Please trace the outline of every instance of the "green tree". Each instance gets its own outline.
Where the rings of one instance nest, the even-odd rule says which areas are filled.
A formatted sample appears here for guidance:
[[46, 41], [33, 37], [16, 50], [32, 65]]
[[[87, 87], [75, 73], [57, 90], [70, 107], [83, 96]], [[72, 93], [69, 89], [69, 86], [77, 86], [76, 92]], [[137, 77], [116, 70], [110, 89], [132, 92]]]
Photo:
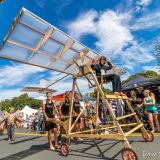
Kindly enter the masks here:
[[4, 99], [6, 100], [1, 101], [0, 106], [1, 104], [1, 109], [3, 112], [3, 110], [7, 111], [10, 107], [12, 107], [11, 101], [8, 99]]
[[18, 98], [17, 97], [13, 97], [11, 100], [11, 104], [14, 109], [19, 109], [20, 108], [20, 104]]
[[122, 84], [129, 82], [131, 80], [137, 76], [135, 75], [139, 75], [146, 78], [156, 78], [160, 77], [160, 76], [157, 72], [153, 71], [146, 71], [144, 72], [140, 72], [130, 76], [125, 80], [122, 81]]
[[[107, 89], [103, 87], [102, 89], [105, 94], [109, 94], [109, 95], [114, 93], [109, 89]], [[97, 89], [94, 89], [94, 92], [92, 93], [91, 94], [92, 97], [96, 98], [97, 96]], [[101, 96], [101, 95], [100, 94], [100, 96]]]
[[22, 108], [26, 105], [30, 106], [30, 103], [29, 98], [27, 93], [23, 94], [18, 97], [18, 100], [20, 108]]
[[30, 106], [33, 108], [37, 109], [41, 106], [42, 102], [41, 100], [33, 99], [35, 98], [30, 98], [29, 102], [30, 100]]
[[2, 111], [6, 111], [11, 107], [15, 109], [15, 110], [20, 109], [21, 109], [26, 105], [30, 106], [32, 108], [38, 109], [41, 105], [42, 101], [40, 100], [35, 99], [28, 96], [28, 94], [23, 94], [18, 97], [14, 97], [10, 100], [7, 99], [0, 102], [1, 109]]

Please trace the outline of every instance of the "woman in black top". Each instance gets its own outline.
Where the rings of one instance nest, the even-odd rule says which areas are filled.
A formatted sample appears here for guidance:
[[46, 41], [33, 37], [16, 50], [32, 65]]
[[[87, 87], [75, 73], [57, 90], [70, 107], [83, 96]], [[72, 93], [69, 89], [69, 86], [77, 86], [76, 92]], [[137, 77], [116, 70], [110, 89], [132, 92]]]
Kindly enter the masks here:
[[61, 115], [65, 116], [69, 116], [70, 104], [71, 101], [70, 100], [71, 96], [70, 98], [70, 92], [67, 91], [65, 94], [65, 96], [61, 103], [60, 107], [60, 111]]
[[[57, 128], [56, 123], [52, 122], [52, 118], [55, 118], [55, 114], [59, 115], [58, 114], [58, 112], [56, 108], [53, 100], [52, 99], [52, 94], [51, 92], [47, 92], [46, 94], [47, 98], [48, 99], [44, 100], [42, 105], [43, 113], [45, 117], [45, 130], [48, 131], [48, 139], [50, 147], [49, 150], [55, 150], [56, 147], [56, 149], [58, 148], [57, 139]], [[55, 148], [54, 147], [52, 141], [52, 130], [54, 130], [54, 134]]]
[[[79, 98], [79, 94], [77, 93], [75, 93], [74, 97], [73, 110], [74, 115], [77, 115], [78, 116], [81, 111], [80, 107], [81, 108], [80, 102], [78, 98]], [[75, 121], [77, 117], [74, 117], [73, 119], [73, 123]], [[77, 122], [80, 123], [80, 117]]]
[[[74, 95], [73, 111], [73, 113], [76, 117], [73, 117], [73, 123], [74, 123], [77, 117], [80, 113], [81, 111], [81, 105], [79, 99], [79, 94], [76, 92]], [[77, 123], [79, 126], [80, 130], [82, 130], [82, 124], [81, 126], [82, 118], [80, 117], [77, 122]], [[78, 136], [77, 141], [82, 141], [83, 139], [79, 137]]]

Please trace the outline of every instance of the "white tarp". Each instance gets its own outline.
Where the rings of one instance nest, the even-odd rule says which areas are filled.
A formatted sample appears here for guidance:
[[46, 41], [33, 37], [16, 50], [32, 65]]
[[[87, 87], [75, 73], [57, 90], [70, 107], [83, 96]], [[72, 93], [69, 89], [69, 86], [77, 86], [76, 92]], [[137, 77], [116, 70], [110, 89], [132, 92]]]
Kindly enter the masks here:
[[24, 115], [24, 117], [22, 118], [26, 119], [26, 115], [30, 116], [32, 113], [36, 114], [34, 113], [38, 112], [38, 110], [30, 108], [30, 107], [26, 105], [20, 112], [22, 112]]

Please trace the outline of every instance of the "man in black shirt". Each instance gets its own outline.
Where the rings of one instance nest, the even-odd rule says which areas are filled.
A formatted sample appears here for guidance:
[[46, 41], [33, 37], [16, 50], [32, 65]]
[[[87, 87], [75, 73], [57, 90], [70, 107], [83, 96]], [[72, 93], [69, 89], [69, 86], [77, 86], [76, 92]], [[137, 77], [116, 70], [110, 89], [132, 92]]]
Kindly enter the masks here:
[[160, 86], [158, 86], [158, 92], [156, 96], [157, 96], [157, 101], [156, 102], [159, 106], [160, 104]]
[[138, 103], [141, 104], [143, 103], [144, 96], [143, 91], [144, 91], [143, 87], [140, 87], [140, 86], [136, 88], [137, 92], [136, 95]]
[[103, 75], [103, 82], [110, 81], [112, 82], [113, 90], [114, 93], [116, 94], [125, 95], [122, 92], [122, 86], [121, 82], [120, 77], [119, 75], [112, 73], [114, 74], [106, 74], [107, 70], [109, 70], [113, 68], [113, 64], [112, 66], [111, 62], [109, 62], [105, 56], [101, 56], [100, 61], [100, 63], [96, 64], [92, 63], [91, 67], [94, 71], [95, 70], [97, 78], [100, 83], [101, 79], [101, 75]]

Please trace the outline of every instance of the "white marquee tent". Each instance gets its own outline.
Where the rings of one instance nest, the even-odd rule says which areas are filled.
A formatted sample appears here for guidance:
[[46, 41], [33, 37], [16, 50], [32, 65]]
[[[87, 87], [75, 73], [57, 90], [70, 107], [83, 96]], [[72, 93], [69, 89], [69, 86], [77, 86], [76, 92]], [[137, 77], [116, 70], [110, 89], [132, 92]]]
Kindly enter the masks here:
[[22, 112], [24, 115], [24, 117], [22, 118], [26, 119], [26, 115], [30, 116], [33, 112], [34, 113], [38, 112], [38, 110], [30, 108], [30, 107], [26, 105], [20, 112]]

